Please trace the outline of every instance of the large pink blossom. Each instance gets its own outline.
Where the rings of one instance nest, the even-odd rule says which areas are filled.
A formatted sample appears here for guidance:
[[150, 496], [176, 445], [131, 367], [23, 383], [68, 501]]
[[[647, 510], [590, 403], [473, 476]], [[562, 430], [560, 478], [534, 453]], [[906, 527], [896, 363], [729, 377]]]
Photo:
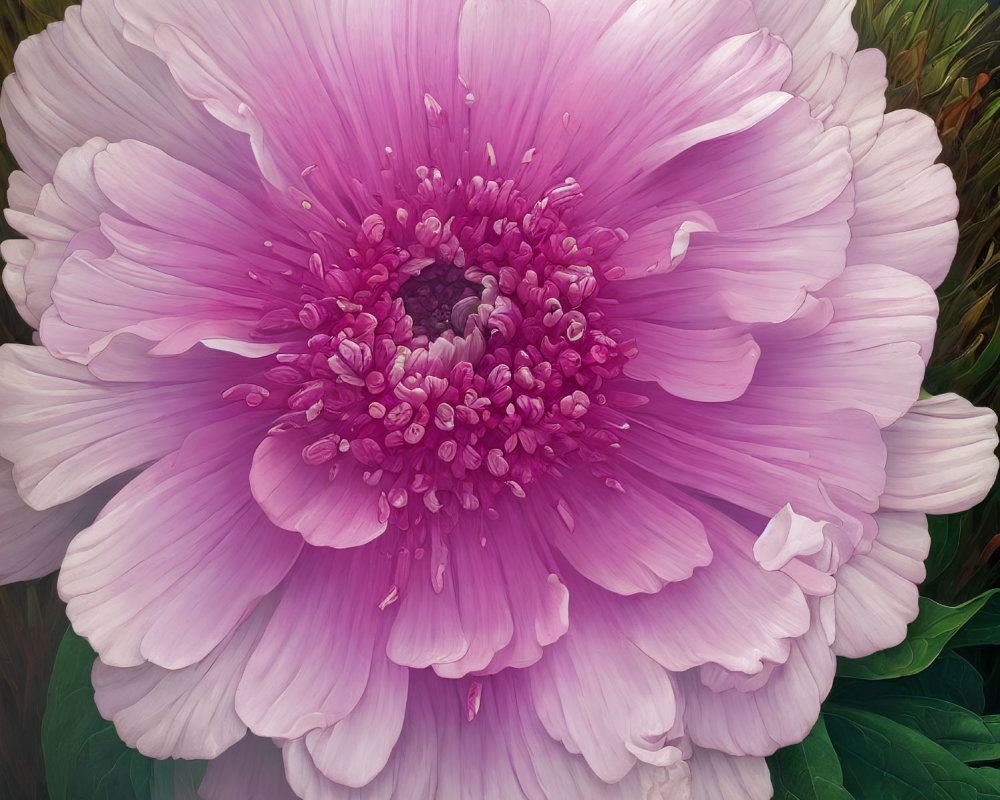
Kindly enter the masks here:
[[13, 463], [1, 493], [0, 576], [14, 581], [56, 570], [72, 624], [100, 654], [93, 675], [98, 706], [126, 742], [150, 756], [213, 759], [201, 791], [204, 799], [427, 800], [769, 798], [765, 755], [805, 737], [832, 682], [836, 655], [860, 656], [899, 642], [914, 614], [928, 541], [925, 513], [961, 510], [980, 500], [996, 475], [994, 415], [953, 395], [917, 399], [935, 328], [935, 292], [955, 252], [957, 197], [930, 120], [910, 110], [884, 114], [885, 60], [877, 51], [857, 52], [848, 0], [90, 0], [20, 47], [2, 95], [2, 123], [22, 170], [11, 178], [9, 222], [28, 238], [4, 242], [5, 283], [40, 344], [0, 349], [0, 454]]

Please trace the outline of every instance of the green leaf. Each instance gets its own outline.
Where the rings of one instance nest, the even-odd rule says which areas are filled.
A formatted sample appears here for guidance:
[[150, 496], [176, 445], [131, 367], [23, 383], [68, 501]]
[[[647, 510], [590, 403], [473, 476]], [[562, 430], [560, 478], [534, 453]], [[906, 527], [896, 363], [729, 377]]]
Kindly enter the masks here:
[[822, 715], [810, 733], [800, 744], [781, 749], [768, 760], [774, 791], [774, 800], [853, 800], [852, 796], [843, 786], [843, 778], [839, 760], [830, 740]]
[[982, 714], [985, 708], [983, 678], [973, 665], [964, 658], [948, 650], [928, 667], [915, 675], [881, 681], [854, 679], [838, 679], [835, 683], [829, 699], [833, 703], [865, 708], [871, 699], [890, 695], [935, 698], [956, 704], [977, 714]]
[[989, 645], [1000, 645], [1000, 594], [993, 594], [987, 602], [965, 626], [956, 634], [951, 643], [951, 647], [959, 647]]
[[881, 680], [915, 674], [928, 667], [956, 635], [987, 603], [1000, 589], [992, 589], [956, 607], [943, 606], [926, 598], [919, 599], [920, 609], [917, 619], [909, 625], [906, 639], [898, 645], [863, 658], [852, 660], [840, 659], [838, 665], [838, 675], [873, 680]]
[[95, 704], [91, 678], [91, 669], [96, 656], [89, 644], [70, 629], [65, 634], [58, 650], [49, 687], [47, 704], [42, 726], [42, 744], [45, 760], [45, 771], [51, 800], [195, 800], [196, 792], [184, 793], [205, 769], [203, 763], [151, 759], [128, 747], [118, 737], [112, 723], [102, 718]]
[[1000, 800], [1000, 785], [996, 781], [996, 770], [969, 767], [939, 744], [900, 723], [866, 710], [831, 705], [827, 708], [826, 719], [832, 743], [841, 760], [845, 787], [859, 800], [875, 799], [884, 800]]
[[870, 700], [864, 708], [869, 711], [881, 714], [922, 734], [940, 745], [959, 760], [967, 763], [1000, 759], [1000, 727], [993, 717], [983, 717], [958, 705], [937, 698], [887, 695], [881, 698]]
[[930, 581], [939, 576], [952, 562], [958, 552], [961, 542], [961, 515], [928, 515], [928, 527], [931, 539], [931, 550], [925, 562], [926, 574], [926, 580]]

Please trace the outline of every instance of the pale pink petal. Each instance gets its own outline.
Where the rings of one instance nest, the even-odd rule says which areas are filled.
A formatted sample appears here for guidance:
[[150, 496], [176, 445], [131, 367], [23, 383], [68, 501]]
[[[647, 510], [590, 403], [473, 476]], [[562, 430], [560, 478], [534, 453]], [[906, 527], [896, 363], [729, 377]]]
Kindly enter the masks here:
[[19, 45], [14, 62], [16, 72], [5, 80], [0, 112], [7, 140], [21, 168], [40, 183], [49, 180], [62, 153], [98, 135], [112, 141], [133, 138], [144, 140], [213, 174], [248, 183], [253, 161], [238, 135], [220, 125], [181, 92], [161, 60], [124, 42], [120, 33], [121, 22], [111, 0], [90, 0], [81, 7], [68, 8], [65, 21], [52, 24], [44, 31]]
[[236, 695], [237, 712], [252, 731], [259, 735], [295, 739], [316, 728], [328, 728], [346, 717], [360, 703], [375, 659], [385, 659], [382, 628], [391, 624], [392, 611], [382, 612], [378, 605], [388, 577], [390, 561], [387, 554], [372, 546], [341, 551], [307, 546], [279, 590], [278, 606], [247, 665]]
[[621, 452], [622, 457], [664, 479], [716, 497], [770, 519], [791, 497], [796, 499], [795, 511], [815, 519], [832, 520], [845, 508], [871, 513], [878, 507], [878, 498], [885, 480], [883, 469], [885, 447], [877, 424], [868, 413], [854, 410], [835, 411], [815, 410], [800, 401], [772, 392], [757, 392], [754, 385], [739, 399], [727, 404], [694, 403], [651, 390], [649, 384], [636, 384], [627, 390], [652, 398], [650, 404], [629, 411], [633, 434]]
[[616, 600], [613, 609], [622, 632], [643, 651], [671, 671], [679, 672], [710, 661], [730, 669], [750, 673], [760, 672], [765, 661], [782, 662], [788, 657], [790, 639], [804, 634], [809, 629], [810, 615], [805, 596], [795, 581], [781, 572], [768, 572], [758, 565], [753, 556], [754, 534], [716, 510], [703, 506], [696, 513], [712, 533], [711, 541], [715, 555], [709, 568], [698, 570], [686, 581], [669, 584], [656, 595], [640, 595]]
[[14, 484], [11, 463], [0, 459], [0, 518], [4, 521], [0, 529], [0, 584], [35, 579], [58, 569], [72, 538], [84, 528], [91, 524], [104, 504], [117, 488], [110, 484], [93, 490], [79, 498], [43, 511], [36, 511], [23, 502]]
[[787, 318], [801, 305], [807, 291], [817, 291], [844, 269], [843, 248], [848, 239], [847, 221], [853, 212], [849, 183], [852, 165], [847, 146], [850, 140], [844, 128], [824, 130], [822, 124], [810, 118], [806, 103], [793, 99], [765, 120], [743, 132], [698, 144], [675, 158], [664, 170], [663, 179], [648, 190], [665, 209], [657, 213], [676, 215], [686, 208], [711, 218], [713, 225], [691, 231], [686, 253], [672, 275], [664, 276], [664, 288], [674, 282], [701, 287], [704, 294], [717, 294], [733, 320], [778, 322]]
[[397, 665], [384, 658], [375, 658], [363, 695], [357, 705], [345, 718], [328, 728], [310, 731], [303, 739], [291, 741], [290, 746], [306, 747], [314, 763], [327, 779], [347, 786], [360, 787], [372, 781], [385, 766], [398, 739], [404, 722], [409, 681], [408, 669]]
[[916, 618], [918, 611], [918, 585], [926, 577], [923, 563], [931, 545], [924, 514], [883, 511], [875, 515], [878, 525], [878, 533], [868, 553], [856, 555], [836, 572], [837, 587], [833, 597], [836, 633], [833, 649], [837, 655], [855, 659], [900, 643], [905, 637], [908, 624]]
[[780, 0], [753, 0], [754, 10], [761, 25], [775, 32], [792, 48], [792, 71], [783, 85], [783, 89], [813, 101], [816, 93], [816, 76], [825, 72], [832, 57], [849, 63], [857, 49], [858, 37], [851, 22], [851, 13], [856, 0], [797, 0], [791, 3]]
[[[191, 430], [234, 415], [234, 407], [220, 397], [233, 368], [235, 357], [197, 352], [186, 362], [192, 376], [167, 383], [154, 358], [143, 355], [130, 356], [131, 375], [118, 377], [120, 384], [102, 381], [84, 367], [52, 358], [43, 348], [6, 344], [0, 351], [0, 403], [4, 410], [0, 424], [2, 455], [14, 463], [14, 479], [25, 502], [39, 510], [71, 500], [109, 478], [149, 462], [176, 449]], [[205, 361], [212, 366], [212, 374], [199, 373], [199, 365]]]
[[769, 800], [773, 795], [770, 773], [765, 759], [759, 757], [733, 756], [712, 749], [695, 748], [690, 762], [691, 776], [691, 800]]
[[364, 788], [355, 789], [329, 781], [316, 767], [300, 740], [284, 748], [286, 773], [290, 784], [304, 800], [394, 800], [403, 796], [427, 800], [550, 800], [554, 798], [585, 798], [591, 800], [690, 800], [687, 766], [682, 761], [669, 768], [639, 764], [618, 783], [608, 784], [596, 777], [581, 757], [569, 753], [549, 736], [540, 723], [530, 694], [512, 671], [483, 679], [478, 702], [469, 703], [471, 682], [439, 679], [429, 672], [412, 672], [405, 725], [386, 767]]
[[699, 670], [691, 670], [676, 678], [685, 698], [684, 722], [686, 731], [696, 745], [720, 750], [733, 755], [766, 756], [783, 746], [800, 742], [811, 729], [819, 715], [820, 705], [832, 686], [836, 662], [820, 625], [816, 624], [800, 638], [793, 640], [787, 661], [772, 668], [763, 686], [748, 689], [738, 686], [715, 691], [707, 685]]
[[118, 735], [126, 744], [153, 758], [214, 759], [245, 736], [246, 728], [235, 712], [234, 702], [236, 687], [246, 662], [260, 636], [272, 610], [272, 604], [265, 600], [211, 652], [199, 662], [178, 670], [168, 670], [151, 663], [126, 668], [110, 667], [97, 658], [92, 673], [96, 704], [102, 715], [114, 722]]
[[319, 464], [307, 463], [302, 451], [322, 436], [306, 428], [273, 433], [267, 436], [256, 449], [250, 474], [250, 485], [256, 500], [273, 523], [287, 530], [300, 532], [311, 545], [344, 548], [362, 545], [383, 533], [386, 528], [384, 499], [380, 502], [380, 491], [363, 480], [364, 467], [349, 454], [339, 454], [331, 461]]
[[949, 393], [918, 400], [906, 415], [883, 433], [888, 452], [886, 488], [880, 502], [883, 507], [890, 510], [945, 514], [967, 509], [981, 501], [994, 483], [999, 468], [995, 452], [998, 442], [996, 414], [989, 409], [976, 407], [957, 394]]
[[302, 547], [301, 539], [271, 525], [250, 496], [247, 480], [252, 442], [260, 433], [261, 419], [248, 414], [195, 431], [179, 450], [150, 467], [110, 501], [95, 524], [73, 539], [60, 573], [59, 590], [76, 631], [88, 639], [105, 663], [123, 668], [149, 661], [169, 669], [181, 669], [204, 659], [287, 573]]
[[932, 350], [938, 305], [934, 293], [924, 280], [899, 270], [877, 265], [851, 266], [816, 295], [821, 299], [807, 303], [788, 324], [758, 333], [763, 354], [756, 372], [754, 386], [759, 394], [802, 404], [817, 412], [851, 408], [868, 411], [883, 428], [901, 417], [917, 398], [926, 363]]
[[560, 641], [549, 648], [542, 660], [526, 671], [531, 695], [539, 717], [549, 734], [573, 753], [581, 753], [597, 776], [610, 783], [621, 781], [633, 767], [637, 759], [662, 766], [680, 759], [680, 753], [671, 744], [680, 717], [671, 676], [665, 669], [633, 644], [622, 641], [607, 598], [593, 591], [574, 591], [570, 630]]
[[[93, 230], [98, 224], [100, 214], [109, 204], [97, 185], [93, 173], [94, 158], [107, 147], [107, 140], [95, 138], [67, 150], [58, 161], [50, 182], [41, 187], [35, 201], [30, 208], [8, 209], [5, 215], [8, 222], [15, 230], [27, 236], [27, 240], [9, 240], [3, 244], [5, 257], [16, 265], [8, 287], [25, 320], [37, 328], [41, 317], [51, 304], [51, 292], [57, 272], [68, 251], [84, 243], [98, 249], [108, 246]], [[5, 285], [9, 282], [4, 268]]]
[[854, 175], [857, 211], [851, 222], [852, 239], [847, 254], [850, 264], [870, 263], [886, 265], [917, 275], [935, 287], [941, 283], [950, 267], [957, 246], [958, 227], [955, 219], [959, 208], [954, 179], [947, 165], [933, 163], [942, 149], [933, 120], [913, 110], [905, 109], [887, 113], [874, 145], [855, 165]]
[[855, 162], [866, 154], [874, 144], [882, 124], [886, 104], [885, 93], [888, 83], [886, 76], [886, 56], [878, 49], [868, 49], [857, 53], [850, 60], [843, 86], [832, 103], [829, 113], [823, 118], [825, 126], [843, 125], [849, 128], [851, 139], [851, 153]]
[[299, 796], [292, 791], [285, 778], [280, 749], [269, 740], [247, 734], [242, 740], [208, 763], [207, 771], [198, 791], [200, 800], [300, 800]]

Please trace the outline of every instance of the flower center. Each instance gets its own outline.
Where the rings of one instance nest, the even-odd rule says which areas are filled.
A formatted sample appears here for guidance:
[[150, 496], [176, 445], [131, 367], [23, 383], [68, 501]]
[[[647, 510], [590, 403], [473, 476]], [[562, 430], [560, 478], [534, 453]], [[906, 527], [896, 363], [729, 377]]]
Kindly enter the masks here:
[[290, 427], [308, 429], [312, 442], [301, 451], [304, 462], [326, 470], [335, 459], [352, 458], [364, 465], [365, 481], [379, 489], [387, 521], [404, 531], [430, 516], [454, 519], [458, 512], [479, 509], [494, 515], [493, 497], [504, 491], [521, 498], [537, 479], [584, 466], [617, 485], [604, 463], [617, 446], [625, 422], [605, 384], [619, 375], [636, 346], [610, 325], [598, 299], [602, 285], [624, 272], [608, 259], [625, 236], [618, 232], [568, 221], [581, 189], [570, 179], [531, 204], [512, 183], [474, 178], [449, 184], [437, 170], [419, 168], [417, 191], [366, 217], [346, 254], [317, 236], [319, 248], [301, 274], [302, 304], [297, 313], [277, 312], [277, 323], [259, 328], [264, 337], [277, 326], [302, 326], [302, 346], [286, 347], [266, 376], [272, 401], [286, 401], [288, 410], [271, 433]]
[[414, 336], [425, 336], [432, 341], [449, 329], [460, 335], [464, 333], [467, 322], [480, 303], [480, 297], [483, 287], [466, 279], [463, 270], [450, 263], [436, 262], [402, 284], [397, 296], [403, 301], [404, 308], [411, 319]]

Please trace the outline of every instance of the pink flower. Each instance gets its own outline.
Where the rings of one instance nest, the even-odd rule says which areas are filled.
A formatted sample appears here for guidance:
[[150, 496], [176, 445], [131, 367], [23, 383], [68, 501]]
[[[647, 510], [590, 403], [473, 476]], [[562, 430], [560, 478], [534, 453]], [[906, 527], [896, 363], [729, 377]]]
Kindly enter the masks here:
[[41, 344], [0, 349], [0, 453], [13, 464], [13, 486], [3, 489], [2, 577], [14, 581], [57, 569], [72, 625], [97, 649], [96, 702], [126, 742], [153, 756], [214, 759], [200, 793], [207, 800], [255, 797], [508, 800], [515, 798], [768, 798], [771, 788], [763, 756], [806, 735], [832, 682], [836, 655], [859, 656], [899, 642], [914, 614], [928, 541], [925, 515], [965, 508], [981, 499], [997, 473], [995, 415], [953, 395], [916, 400], [935, 329], [935, 293], [955, 251], [957, 199], [930, 120], [910, 110], [884, 115], [884, 56], [857, 50], [848, 1], [515, 0], [90, 0], [20, 48], [2, 96], [2, 122], [23, 171], [12, 176], [8, 221], [29, 238], [4, 243], [5, 284]]

